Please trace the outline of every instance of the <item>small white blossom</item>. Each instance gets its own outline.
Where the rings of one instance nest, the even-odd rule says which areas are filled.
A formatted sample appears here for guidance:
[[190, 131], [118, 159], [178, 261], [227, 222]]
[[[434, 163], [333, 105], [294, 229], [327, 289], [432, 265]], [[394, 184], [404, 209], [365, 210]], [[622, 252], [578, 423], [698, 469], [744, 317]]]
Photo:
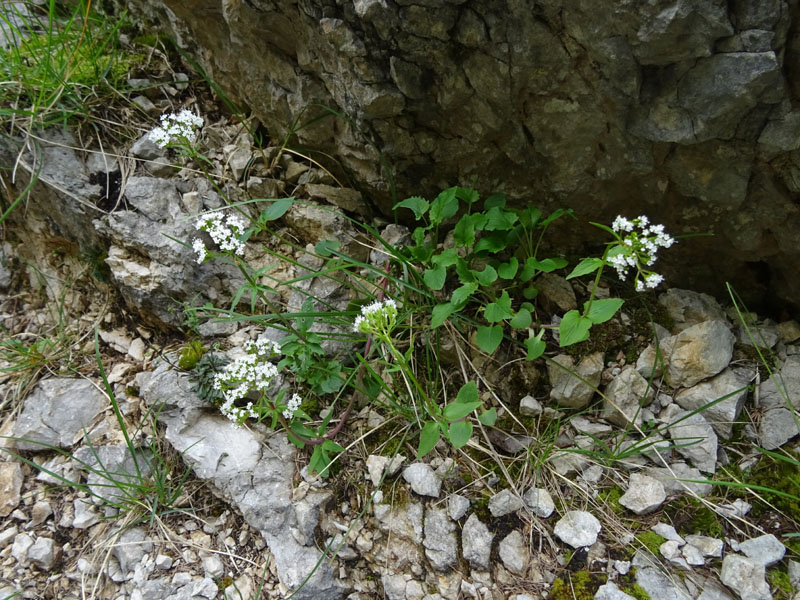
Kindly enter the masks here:
[[286, 407], [283, 412], [283, 416], [287, 419], [291, 419], [296, 411], [301, 407], [302, 399], [298, 394], [294, 393], [288, 402]]
[[247, 229], [247, 225], [244, 220], [237, 216], [232, 214], [225, 217], [219, 212], [213, 212], [201, 216], [196, 222], [196, 229], [207, 232], [220, 249], [227, 252], [233, 252], [238, 255], [243, 255], [245, 250], [245, 245], [240, 238]]
[[192, 245], [194, 250], [198, 256], [197, 263], [202, 264], [205, 260], [207, 256], [207, 250], [203, 242], [198, 238], [196, 238], [192, 241]]
[[204, 122], [203, 118], [195, 114], [188, 110], [184, 109], [177, 114], [171, 113], [162, 115], [160, 119], [162, 125], [153, 129], [148, 136], [150, 140], [157, 144], [160, 147], [165, 147], [172, 143], [180, 143], [192, 145], [196, 142], [197, 136], [197, 130], [203, 126]]
[[248, 402], [245, 407], [236, 406], [236, 402], [245, 399], [251, 391], [256, 391], [262, 394], [266, 393], [278, 374], [278, 368], [267, 359], [280, 354], [280, 348], [273, 342], [266, 340], [258, 340], [247, 345], [246, 349], [248, 353], [227, 365], [214, 378], [213, 387], [222, 392], [224, 402], [220, 408], [222, 413], [232, 421], [238, 424], [249, 418], [258, 418], [258, 413], [254, 408], [252, 402]]
[[387, 334], [394, 328], [398, 314], [396, 302], [392, 299], [388, 299], [383, 301], [376, 301], [369, 305], [362, 307], [361, 314], [356, 317], [353, 328], [356, 333], [382, 333]]
[[643, 266], [649, 267], [655, 263], [657, 257], [657, 253], [660, 248], [667, 248], [674, 244], [675, 240], [664, 232], [664, 226], [660, 224], [650, 225], [649, 219], [645, 216], [640, 216], [632, 220], [618, 215], [612, 223], [612, 230], [619, 234], [618, 239], [619, 243], [611, 249], [606, 259], [608, 264], [614, 268], [621, 280], [625, 280], [630, 268], [636, 268], [635, 289], [641, 292], [648, 288], [655, 288], [664, 280], [662, 275], [644, 270]]

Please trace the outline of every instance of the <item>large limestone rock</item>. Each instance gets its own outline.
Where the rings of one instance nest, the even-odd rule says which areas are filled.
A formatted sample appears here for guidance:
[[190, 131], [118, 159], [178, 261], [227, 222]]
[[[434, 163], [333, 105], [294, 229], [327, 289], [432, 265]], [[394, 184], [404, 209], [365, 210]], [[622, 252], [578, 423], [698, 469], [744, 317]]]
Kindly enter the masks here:
[[[160, 27], [191, 51], [234, 101], [253, 110], [276, 140], [282, 140], [296, 116], [316, 117], [312, 105], [323, 105], [347, 115], [347, 119], [327, 118], [297, 132], [300, 144], [333, 153], [369, 198], [388, 208], [391, 186], [383, 168], [390, 166], [398, 195], [432, 194], [442, 186], [476, 180], [483, 189], [502, 190], [518, 199], [574, 208], [580, 217], [609, 222], [618, 212], [632, 216], [645, 212], [675, 233], [712, 232], [715, 237], [683, 241], [664, 255], [661, 265], [671, 283], [724, 296], [724, 281], [731, 281], [751, 309], [775, 299], [797, 303], [800, 281], [792, 275], [800, 254], [800, 215], [796, 203], [800, 187], [800, 112], [795, 108], [800, 90], [800, 31], [795, 0], [633, 2], [574, 0], [548, 0], [532, 4], [518, 0], [435, 0], [427, 2], [364, 0], [352, 2], [257, 0], [236, 3], [226, 0], [107, 0], [131, 10], [147, 25]], [[578, 244], [601, 234], [585, 223], [576, 237], [572, 223], [568, 232]]]

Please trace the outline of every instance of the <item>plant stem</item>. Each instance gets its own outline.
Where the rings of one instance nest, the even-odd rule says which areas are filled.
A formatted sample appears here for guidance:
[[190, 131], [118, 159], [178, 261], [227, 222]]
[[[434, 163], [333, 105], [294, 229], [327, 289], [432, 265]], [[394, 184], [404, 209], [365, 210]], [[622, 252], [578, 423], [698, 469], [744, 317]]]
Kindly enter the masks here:
[[603, 264], [598, 268], [597, 272], [586, 308], [583, 314], [584, 317], [589, 314], [599, 283], [604, 267], [606, 264], [607, 255], [610, 250], [611, 246], [609, 244], [605, 250], [602, 258]]

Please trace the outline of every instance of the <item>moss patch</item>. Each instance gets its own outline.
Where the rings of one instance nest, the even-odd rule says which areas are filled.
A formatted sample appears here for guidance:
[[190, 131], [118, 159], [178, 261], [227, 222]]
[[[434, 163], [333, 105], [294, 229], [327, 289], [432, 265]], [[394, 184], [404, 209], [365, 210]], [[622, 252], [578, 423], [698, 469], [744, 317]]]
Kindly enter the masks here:
[[648, 549], [652, 553], [657, 556], [659, 555], [659, 548], [667, 539], [652, 531], [646, 531], [636, 535], [636, 539]]
[[595, 594], [598, 588], [605, 582], [601, 577], [593, 575], [587, 571], [583, 570], [572, 574], [565, 579], [559, 578], [555, 579], [546, 600], [593, 600]]

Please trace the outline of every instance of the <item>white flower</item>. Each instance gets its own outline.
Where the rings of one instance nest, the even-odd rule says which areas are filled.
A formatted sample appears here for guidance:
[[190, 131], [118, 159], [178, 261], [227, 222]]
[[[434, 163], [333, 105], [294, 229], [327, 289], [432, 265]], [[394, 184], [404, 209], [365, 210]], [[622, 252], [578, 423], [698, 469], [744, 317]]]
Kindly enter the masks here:
[[196, 228], [209, 234], [213, 241], [218, 245], [221, 250], [228, 252], [233, 252], [238, 255], [243, 255], [245, 250], [245, 245], [240, 238], [246, 230], [247, 225], [242, 218], [232, 214], [224, 218], [220, 212], [213, 212], [201, 216], [196, 222]]
[[299, 395], [294, 393], [288, 402], [286, 407], [283, 412], [283, 416], [287, 419], [291, 419], [296, 411], [299, 409], [302, 403], [302, 399]]
[[396, 302], [392, 299], [388, 299], [383, 301], [376, 301], [369, 305], [362, 307], [361, 314], [356, 317], [353, 328], [356, 333], [382, 333], [387, 334], [394, 328], [398, 314]]
[[643, 269], [643, 265], [649, 267], [655, 263], [657, 253], [660, 248], [668, 248], [676, 241], [664, 231], [664, 226], [660, 224], [649, 225], [649, 218], [643, 215], [631, 220], [618, 215], [612, 224], [612, 231], [623, 234], [617, 237], [619, 243], [612, 248], [606, 258], [607, 263], [615, 269], [621, 280], [625, 280], [630, 268], [636, 268], [635, 289], [641, 292], [648, 288], [656, 288], [663, 280], [663, 276]]
[[150, 133], [148, 138], [162, 148], [172, 143], [180, 143], [192, 145], [196, 142], [197, 136], [197, 130], [203, 126], [204, 122], [203, 118], [195, 114], [188, 110], [184, 109], [177, 114], [173, 113], [162, 115], [160, 119], [162, 125], [153, 129]]
[[207, 250], [203, 242], [199, 238], [195, 238], [192, 243], [193, 248], [198, 256], [197, 260], [198, 264], [202, 264], [205, 260], [207, 256]]

